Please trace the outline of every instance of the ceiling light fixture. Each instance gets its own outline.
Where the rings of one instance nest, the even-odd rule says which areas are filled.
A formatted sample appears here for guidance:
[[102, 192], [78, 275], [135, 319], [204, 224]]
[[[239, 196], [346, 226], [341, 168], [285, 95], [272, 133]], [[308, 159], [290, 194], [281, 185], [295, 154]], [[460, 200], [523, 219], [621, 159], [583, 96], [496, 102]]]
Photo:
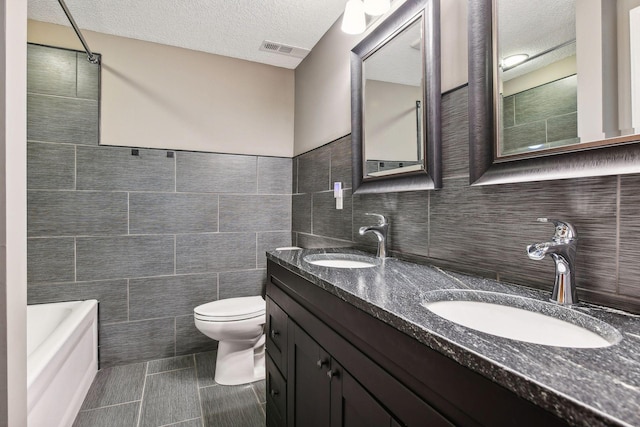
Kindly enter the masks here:
[[526, 61], [529, 57], [529, 55], [525, 54], [516, 54], [507, 57], [502, 60], [502, 68], [505, 69], [511, 68]]
[[390, 8], [390, 0], [364, 0], [364, 10], [367, 15], [376, 16], [382, 15], [387, 12]]
[[364, 5], [361, 0], [349, 0], [346, 4], [341, 27], [342, 31], [348, 34], [360, 34], [364, 32], [366, 28], [366, 22]]

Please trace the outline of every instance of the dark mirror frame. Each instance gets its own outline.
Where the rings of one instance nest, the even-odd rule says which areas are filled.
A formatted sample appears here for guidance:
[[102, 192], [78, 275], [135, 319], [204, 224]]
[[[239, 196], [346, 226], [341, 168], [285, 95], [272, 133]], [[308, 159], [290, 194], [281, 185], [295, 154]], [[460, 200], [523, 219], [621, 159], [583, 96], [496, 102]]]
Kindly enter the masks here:
[[[362, 194], [437, 189], [442, 187], [440, 98], [441, 97], [440, 62], [440, 0], [408, 0], [351, 50], [351, 104], [353, 193]], [[426, 170], [407, 172], [378, 177], [368, 177], [364, 179], [364, 162], [363, 115], [364, 111], [363, 74], [363, 60], [390, 40], [419, 15], [423, 16], [423, 47], [424, 105], [423, 119], [425, 131], [423, 137], [426, 159], [424, 166]]]
[[541, 151], [538, 156], [521, 159], [495, 158], [494, 148], [497, 135], [497, 120], [495, 120], [495, 104], [496, 96], [494, 92], [497, 82], [497, 42], [494, 37], [493, 18], [493, 0], [468, 0], [469, 105], [469, 179], [471, 185], [484, 185], [610, 175], [640, 173], [640, 141], [607, 144], [607, 140], [567, 147], [566, 151], [560, 153]]

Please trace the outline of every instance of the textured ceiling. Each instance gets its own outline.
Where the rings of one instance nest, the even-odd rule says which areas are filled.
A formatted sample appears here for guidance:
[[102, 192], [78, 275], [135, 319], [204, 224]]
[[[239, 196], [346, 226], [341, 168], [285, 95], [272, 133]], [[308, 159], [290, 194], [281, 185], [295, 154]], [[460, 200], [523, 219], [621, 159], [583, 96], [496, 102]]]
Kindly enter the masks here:
[[[301, 62], [301, 58], [286, 56], [278, 53], [258, 51], [265, 40], [310, 50], [344, 11], [346, 0], [148, 0], [65, 0], [78, 26], [82, 29], [196, 50], [288, 68], [294, 68]], [[56, 0], [28, 0], [28, 19], [70, 26], [68, 20]]]
[[[498, 8], [499, 57], [504, 58], [516, 54], [524, 53], [533, 56], [560, 45], [576, 38], [575, 15], [575, 0], [499, 0]], [[503, 76], [503, 80], [508, 80], [542, 67], [575, 54], [575, 43], [508, 71]]]

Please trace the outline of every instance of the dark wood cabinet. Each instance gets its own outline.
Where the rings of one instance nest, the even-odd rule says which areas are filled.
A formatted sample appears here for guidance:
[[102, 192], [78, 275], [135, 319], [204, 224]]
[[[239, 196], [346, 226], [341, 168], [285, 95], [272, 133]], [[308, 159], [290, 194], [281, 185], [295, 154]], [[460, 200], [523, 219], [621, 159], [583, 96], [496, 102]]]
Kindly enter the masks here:
[[568, 425], [552, 414], [427, 347], [423, 344], [315, 285], [290, 270], [269, 261], [267, 291], [267, 426], [272, 427], [373, 427], [382, 426], [389, 427], [514, 426], [563, 426]]
[[296, 324], [292, 323], [292, 330], [289, 343], [289, 359], [288, 380], [291, 385], [291, 392], [288, 397], [288, 419], [293, 421], [295, 426], [325, 427], [330, 425], [332, 368], [330, 355], [323, 349]]

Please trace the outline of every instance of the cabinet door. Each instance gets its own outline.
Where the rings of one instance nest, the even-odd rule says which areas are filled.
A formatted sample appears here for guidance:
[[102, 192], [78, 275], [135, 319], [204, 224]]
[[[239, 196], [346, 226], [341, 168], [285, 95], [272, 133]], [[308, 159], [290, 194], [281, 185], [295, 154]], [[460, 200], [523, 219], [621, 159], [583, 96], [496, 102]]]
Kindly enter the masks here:
[[339, 372], [339, 380], [335, 376], [332, 385], [331, 427], [399, 427], [399, 425], [381, 404], [372, 397], [370, 393], [347, 372], [341, 369], [335, 367], [335, 361], [332, 367]]
[[288, 316], [271, 298], [267, 297], [266, 300], [266, 348], [268, 353], [282, 374], [286, 377], [287, 373], [287, 332]]
[[271, 357], [267, 354], [266, 359], [266, 423], [268, 427], [286, 427], [286, 392], [287, 388], [285, 379], [283, 378]]
[[327, 374], [331, 372], [330, 359], [329, 355], [295, 323], [289, 322], [289, 345], [288, 376], [287, 381], [289, 388], [287, 406], [289, 426], [312, 427], [329, 427], [330, 413], [330, 393], [331, 377]]

